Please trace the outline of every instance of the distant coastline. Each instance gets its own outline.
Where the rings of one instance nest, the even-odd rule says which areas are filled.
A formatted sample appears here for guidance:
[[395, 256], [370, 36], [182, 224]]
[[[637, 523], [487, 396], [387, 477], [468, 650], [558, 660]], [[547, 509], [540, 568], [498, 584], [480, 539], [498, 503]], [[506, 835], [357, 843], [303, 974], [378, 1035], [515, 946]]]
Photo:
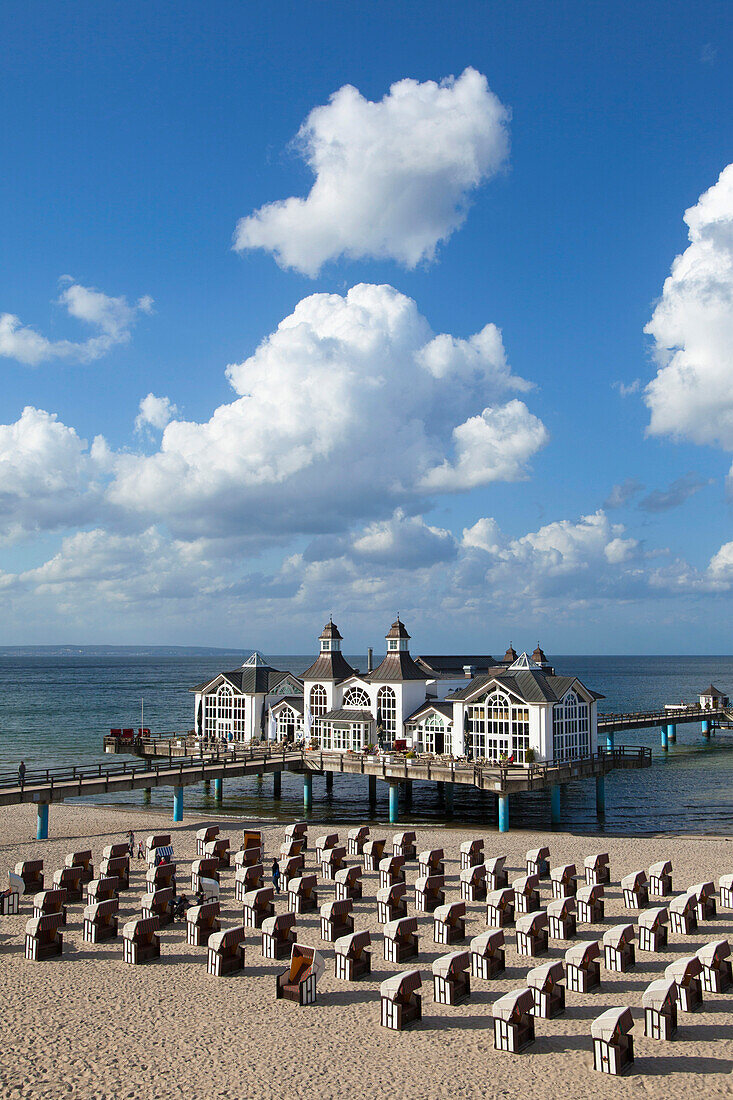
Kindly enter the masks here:
[[245, 648], [225, 648], [196, 646], [134, 645], [28, 645], [24, 646], [0, 646], [0, 656], [17, 656], [21, 657], [38, 656], [99, 656], [103, 657], [116, 656], [207, 656], [248, 654], [252, 651]]

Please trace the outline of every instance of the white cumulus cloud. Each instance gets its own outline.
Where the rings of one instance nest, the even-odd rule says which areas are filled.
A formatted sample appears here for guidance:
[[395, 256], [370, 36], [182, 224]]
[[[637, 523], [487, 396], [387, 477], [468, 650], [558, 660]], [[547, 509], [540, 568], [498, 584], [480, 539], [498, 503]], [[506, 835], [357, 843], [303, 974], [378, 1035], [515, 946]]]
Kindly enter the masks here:
[[498, 173], [508, 157], [508, 111], [490, 90], [486, 77], [470, 67], [457, 79], [451, 77], [440, 82], [405, 79], [394, 84], [380, 102], [368, 101], [350, 84], [336, 91], [327, 104], [313, 109], [299, 131], [298, 145], [315, 179], [309, 195], [269, 203], [237, 223], [234, 248], [241, 250], [260, 248], [272, 252], [280, 265], [315, 277], [325, 262], [343, 255], [349, 258], [391, 258], [410, 268], [434, 256], [437, 245], [448, 238], [465, 220], [469, 196], [485, 180]]
[[162, 431], [170, 421], [179, 411], [176, 405], [166, 396], [158, 397], [151, 392], [139, 402], [139, 411], [135, 421], [135, 430], [139, 432], [152, 428]]

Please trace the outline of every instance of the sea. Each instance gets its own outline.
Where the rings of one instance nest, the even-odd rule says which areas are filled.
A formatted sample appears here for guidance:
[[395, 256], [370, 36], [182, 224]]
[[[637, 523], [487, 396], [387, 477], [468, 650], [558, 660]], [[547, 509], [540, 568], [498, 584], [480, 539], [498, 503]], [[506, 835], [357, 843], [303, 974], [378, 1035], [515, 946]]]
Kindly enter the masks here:
[[[162, 656], [154, 653], [82, 654], [33, 653], [24, 655], [0, 654], [0, 772], [17, 774], [18, 761], [24, 759], [27, 769], [123, 762], [122, 758], [103, 755], [102, 740], [110, 728], [148, 726], [155, 733], [193, 728], [193, 699], [190, 688], [242, 663], [249, 653]], [[677, 743], [661, 751], [659, 728], [616, 734], [616, 744], [647, 745], [654, 751], [652, 768], [612, 772], [606, 779], [606, 818], [600, 822], [595, 812], [595, 786], [592, 780], [572, 782], [562, 786], [561, 806], [564, 829], [580, 833], [631, 834], [682, 833], [729, 836], [733, 829], [733, 730], [719, 731], [706, 742], [697, 723], [678, 726]], [[576, 675], [587, 685], [605, 696], [598, 706], [601, 713], [653, 710], [667, 703], [693, 703], [709, 682], [733, 697], [733, 657], [686, 656], [563, 656], [551, 658], [559, 675]], [[221, 805], [203, 784], [185, 788], [185, 809], [201, 814], [276, 821], [303, 817], [302, 778], [283, 773], [281, 799], [273, 800], [272, 777], [226, 780]], [[410, 805], [400, 805], [401, 822], [497, 827], [497, 807], [494, 795], [456, 785], [452, 814], [449, 818], [436, 784], [415, 782]], [[314, 823], [365, 822], [382, 823], [388, 821], [387, 785], [377, 783], [377, 802], [370, 811], [365, 778], [335, 775], [332, 791], [326, 791], [324, 778], [314, 777], [311, 819]], [[549, 793], [537, 792], [510, 797], [510, 828], [550, 830]], [[268, 658], [275, 667], [301, 673], [312, 662], [312, 656], [272, 655]], [[143, 808], [144, 792], [126, 792], [87, 800]], [[172, 811], [172, 787], [154, 788], [148, 808]], [[367, 668], [364, 654], [347, 657], [354, 667]]]

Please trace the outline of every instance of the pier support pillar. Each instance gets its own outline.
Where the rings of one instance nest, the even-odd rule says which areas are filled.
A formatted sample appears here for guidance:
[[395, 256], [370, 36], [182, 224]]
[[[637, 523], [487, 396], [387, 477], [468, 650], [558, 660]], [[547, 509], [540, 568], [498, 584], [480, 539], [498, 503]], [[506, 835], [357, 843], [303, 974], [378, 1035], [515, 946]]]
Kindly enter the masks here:
[[596, 776], [596, 810], [597, 816], [601, 817], [605, 816], [605, 775]]
[[332, 791], [333, 787], [333, 772], [326, 772], [326, 791]]
[[666, 725], [661, 727], [661, 746], [662, 750], [667, 751], [668, 747], [668, 738], [667, 729]]
[[178, 786], [174, 788], [173, 817], [174, 822], [179, 822], [183, 821], [183, 786]]
[[218, 778], [214, 780], [214, 797], [217, 802], [221, 802], [223, 797], [223, 778]]
[[614, 743], [614, 732], [609, 732], [606, 736], [606, 747], [607, 751], [612, 752], [615, 746]]
[[376, 775], [368, 775], [368, 797], [370, 805], [375, 805], [377, 796]]
[[409, 807], [412, 803], [412, 798], [413, 780], [405, 780], [404, 786], [405, 804]]
[[437, 781], [436, 786], [437, 792], [440, 797], [444, 797], [445, 785], [444, 781]]
[[444, 796], [446, 815], [452, 815], [453, 811], [454, 784], [446, 781]]
[[389, 821], [391, 825], [398, 821], [399, 813], [398, 809], [399, 797], [399, 784], [395, 782], [389, 782]]
[[37, 807], [37, 832], [36, 836], [37, 840], [48, 840], [49, 809], [49, 803], [40, 803]]
[[676, 743], [677, 737], [676, 728], [676, 724], [667, 724], [668, 743]]
[[701, 724], [702, 735], [705, 739], [709, 739], [710, 735], [710, 724], [708, 720], [703, 720]]
[[501, 834], [509, 831], [509, 797], [506, 793], [498, 796], [498, 808], [499, 830]]
[[559, 784], [553, 784], [550, 789], [551, 809], [551, 822], [553, 827], [561, 825], [561, 788]]
[[276, 800], [281, 798], [281, 785], [282, 773], [279, 771], [273, 774], [273, 796]]
[[149, 805], [151, 801], [152, 793], [152, 788], [148, 787], [143, 789], [143, 798], [144, 804]]
[[309, 770], [303, 773], [303, 796], [304, 810], [306, 811], [310, 810], [312, 802], [312, 774]]

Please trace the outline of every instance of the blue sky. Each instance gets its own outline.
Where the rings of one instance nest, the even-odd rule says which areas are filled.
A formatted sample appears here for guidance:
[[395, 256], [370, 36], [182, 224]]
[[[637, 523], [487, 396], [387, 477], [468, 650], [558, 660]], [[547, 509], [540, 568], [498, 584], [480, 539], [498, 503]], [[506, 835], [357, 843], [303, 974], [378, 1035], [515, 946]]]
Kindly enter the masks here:
[[[355, 649], [379, 638], [399, 608], [422, 649], [535, 645], [557, 652], [727, 652], [733, 564], [731, 537], [731, 176], [730, 15], [724, 4], [365, 4], [320, 4], [8, 5], [2, 75], [4, 172], [0, 173], [1, 235], [0, 320], [0, 587], [6, 643], [174, 641], [306, 650], [331, 610]], [[289, 208], [281, 225], [267, 204], [308, 195], [315, 178], [297, 134], [310, 115], [310, 160], [322, 158], [324, 199]], [[393, 84], [411, 79], [401, 101], [430, 135], [424, 146], [404, 125]], [[269, 338], [295, 310], [308, 347]], [[333, 348], [358, 313], [379, 337], [367, 347], [362, 333]], [[330, 177], [333, 129], [348, 166]], [[492, 324], [492, 351], [464, 343]], [[449, 355], [427, 380], [425, 355]], [[319, 392], [337, 405], [321, 423]], [[683, 256], [682, 272], [664, 289], [676, 256]], [[394, 291], [351, 295], [361, 283]], [[431, 339], [451, 334], [451, 353]], [[385, 328], [399, 314], [399, 339]]]

